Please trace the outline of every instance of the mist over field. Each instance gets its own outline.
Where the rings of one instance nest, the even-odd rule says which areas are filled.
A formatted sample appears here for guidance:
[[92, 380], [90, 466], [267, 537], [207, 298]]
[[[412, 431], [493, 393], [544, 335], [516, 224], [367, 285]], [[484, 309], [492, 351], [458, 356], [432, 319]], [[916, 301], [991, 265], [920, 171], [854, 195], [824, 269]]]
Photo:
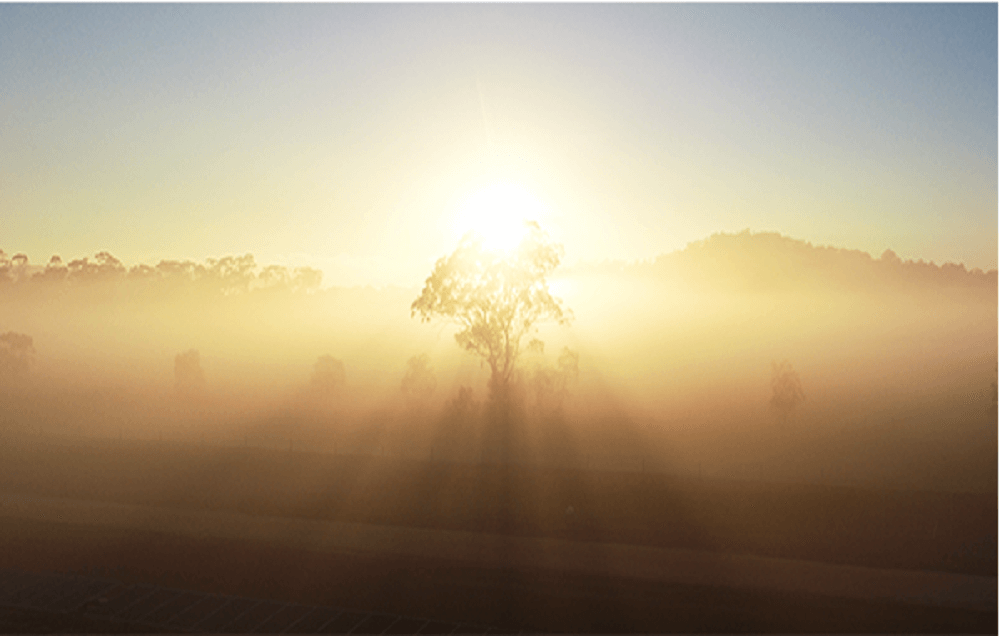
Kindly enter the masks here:
[[432, 3], [9, 4], [0, 7], [0, 633], [127, 632], [240, 633], [997, 633], [998, 334], [997, 3]]
[[[962, 265], [903, 261], [890, 251], [877, 255], [813, 245], [773, 233], [717, 234], [651, 261], [582, 263], [554, 270], [551, 289], [574, 314], [570, 325], [541, 324], [538, 335], [545, 347], [522, 355], [513, 384], [512, 461], [529, 464], [806, 483], [841, 483], [953, 491], [991, 492], [996, 490], [997, 272], [967, 271]], [[42, 267], [6, 254], [0, 264], [0, 333], [28, 335], [31, 344], [4, 341], [0, 417], [5, 433], [39, 434], [69, 440], [82, 436], [171, 440], [471, 462], [496, 461], [495, 431], [490, 424], [489, 368], [456, 346], [453, 326], [410, 317], [419, 288], [323, 287], [318, 270], [260, 265], [249, 255], [193, 263], [125, 264], [106, 253]], [[773, 384], [780, 365], [796, 379], [802, 395], [782, 408]]]

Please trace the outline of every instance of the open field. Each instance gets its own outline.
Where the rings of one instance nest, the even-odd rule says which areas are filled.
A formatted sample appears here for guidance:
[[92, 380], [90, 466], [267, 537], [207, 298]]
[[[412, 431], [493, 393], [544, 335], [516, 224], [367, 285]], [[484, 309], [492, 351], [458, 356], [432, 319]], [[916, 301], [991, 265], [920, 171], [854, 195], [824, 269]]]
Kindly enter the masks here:
[[499, 534], [741, 554], [893, 569], [918, 569], [996, 576], [996, 536], [997, 502], [995, 493], [945, 493], [703, 479], [683, 479], [659, 474], [562, 470], [534, 466], [410, 461], [368, 456], [336, 456], [304, 452], [206, 447], [96, 439], [75, 447], [38, 439], [5, 446], [0, 452], [0, 482], [5, 492], [199, 510], [225, 510], [247, 514]]
[[889, 601], [844, 599], [799, 592], [777, 592], [765, 589], [679, 584], [617, 576], [587, 575], [535, 567], [482, 567], [449, 560], [347, 551], [308, 551], [266, 542], [188, 536], [137, 530], [125, 527], [99, 527], [4, 518], [3, 543], [18, 549], [7, 551], [0, 567], [105, 573], [123, 581], [297, 603], [349, 607], [358, 612], [372, 611], [422, 617], [443, 622], [491, 623], [510, 630], [573, 632], [996, 632], [996, 612]]
[[199, 592], [146, 583], [130, 583], [108, 578], [74, 573], [35, 573], [16, 570], [0, 570], [0, 631], [123, 633], [149, 632], [180, 633], [190, 632], [257, 633], [454, 633], [484, 634], [497, 630], [495, 626], [435, 621], [422, 618], [362, 611], [319, 605], [308, 605], [265, 599]]
[[0, 3], [0, 591], [0, 632], [643, 633], [997, 633], [1000, 396], [997, 189], [998, 3], [361, 3]]
[[411, 462], [380, 458], [110, 441], [72, 447], [41, 443], [3, 452], [0, 539], [7, 548], [0, 567], [45, 571], [103, 572], [121, 580], [300, 603], [332, 605], [440, 620], [549, 631], [942, 631], [991, 632], [996, 630], [996, 498], [988, 496], [672, 479], [661, 475], [557, 471], [534, 467]]
[[862, 600], [873, 599], [988, 611], [996, 606], [996, 577], [910, 570], [892, 570], [710, 552], [477, 533], [268, 517], [255, 517], [223, 511], [199, 511], [0, 494], [0, 516], [103, 528], [125, 528], [131, 531], [163, 533], [176, 536], [230, 540], [319, 553], [356, 553], [414, 560], [447, 561], [500, 571], [506, 569], [535, 569], [690, 585], [763, 590]]

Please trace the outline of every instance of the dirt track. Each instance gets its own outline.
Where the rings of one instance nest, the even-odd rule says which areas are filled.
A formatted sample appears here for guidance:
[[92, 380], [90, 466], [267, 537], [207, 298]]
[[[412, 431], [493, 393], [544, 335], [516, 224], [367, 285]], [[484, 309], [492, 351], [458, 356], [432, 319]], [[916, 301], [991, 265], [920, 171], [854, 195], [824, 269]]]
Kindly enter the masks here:
[[91, 501], [78, 501], [17, 494], [1, 494], [0, 516], [93, 526], [118, 527], [204, 538], [235, 539], [318, 552], [344, 552], [444, 560], [488, 568], [532, 568], [691, 585], [702, 585], [811, 594], [836, 598], [885, 601], [997, 612], [997, 578], [938, 572], [902, 571], [827, 564], [772, 558], [715, 554], [700, 551], [566, 541], [548, 539], [285, 518], [264, 518], [226, 511], [191, 511]]

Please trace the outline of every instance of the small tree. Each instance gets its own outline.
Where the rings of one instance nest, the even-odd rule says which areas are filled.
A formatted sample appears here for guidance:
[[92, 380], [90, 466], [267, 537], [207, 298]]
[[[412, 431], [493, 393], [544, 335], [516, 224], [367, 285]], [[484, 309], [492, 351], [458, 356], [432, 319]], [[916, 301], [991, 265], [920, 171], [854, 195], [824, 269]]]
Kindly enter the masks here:
[[409, 359], [407, 363], [407, 369], [401, 383], [401, 392], [410, 404], [427, 401], [435, 391], [437, 383], [433, 370], [430, 365], [430, 357], [426, 354], [420, 354]]
[[426, 423], [428, 414], [427, 407], [428, 401], [436, 389], [437, 381], [430, 363], [430, 358], [426, 353], [411, 357], [407, 362], [407, 368], [400, 385], [400, 390], [404, 398], [406, 405], [405, 423], [399, 428], [393, 427], [388, 434], [393, 445], [399, 444], [411, 451], [416, 445], [415, 441], [422, 424]]
[[30, 368], [35, 351], [32, 336], [11, 331], [0, 335], [0, 380], [7, 381], [18, 379], [24, 376]]
[[184, 395], [191, 395], [200, 392], [204, 387], [205, 381], [203, 372], [200, 363], [200, 356], [198, 350], [193, 349], [175, 356], [174, 372], [175, 378], [175, 388], [178, 393]]
[[512, 250], [486, 249], [482, 239], [471, 233], [466, 235], [452, 255], [438, 260], [421, 294], [411, 305], [411, 316], [419, 316], [423, 322], [442, 319], [460, 327], [455, 337], [459, 346], [481, 358], [491, 369], [490, 388], [492, 396], [504, 401], [526, 337], [536, 332], [538, 323], [551, 321], [565, 326], [571, 319], [571, 313], [549, 292], [548, 277], [560, 263], [561, 247], [552, 243], [537, 223], [529, 222], [520, 244]]
[[311, 379], [311, 384], [314, 391], [320, 395], [328, 395], [332, 393], [344, 384], [346, 380], [346, 374], [343, 362], [329, 355], [324, 355], [319, 357], [314, 365], [313, 373]]
[[563, 402], [569, 393], [570, 385], [577, 379], [579, 372], [579, 354], [564, 346], [554, 368], [544, 365], [540, 365], [535, 368], [530, 377], [530, 388], [534, 396], [535, 408], [538, 414], [544, 417], [550, 417], [557, 414], [561, 411]]
[[805, 399], [798, 373], [794, 371], [790, 363], [786, 360], [780, 363], [772, 362], [772, 377], [771, 381], [772, 395], [770, 402], [771, 409], [776, 413], [779, 420], [783, 425], [788, 421], [797, 405]]
[[447, 405], [447, 412], [448, 416], [459, 421], [464, 421], [475, 417], [478, 406], [475, 400], [471, 387], [464, 386], [460, 386], [456, 397], [449, 401]]

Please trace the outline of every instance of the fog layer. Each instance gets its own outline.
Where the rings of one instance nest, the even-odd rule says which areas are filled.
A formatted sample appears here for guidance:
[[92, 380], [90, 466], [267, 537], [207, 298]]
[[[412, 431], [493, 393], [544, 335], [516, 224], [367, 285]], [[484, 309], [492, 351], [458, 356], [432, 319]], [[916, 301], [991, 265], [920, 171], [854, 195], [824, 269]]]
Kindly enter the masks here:
[[[774, 234], [744, 234], [718, 235], [652, 262], [587, 264], [557, 268], [550, 285], [575, 316], [570, 326], [542, 325], [539, 335], [545, 346], [522, 355], [515, 380], [514, 461], [754, 479], [849, 482], [948, 490], [996, 490], [997, 273], [899, 260], [890, 250], [876, 259], [862, 252], [817, 247]], [[453, 326], [413, 320], [409, 310], [420, 289], [322, 288], [318, 271], [258, 266], [250, 256], [127, 267], [105, 252], [95, 257], [33, 267], [24, 256], [0, 257], [0, 422], [5, 434], [41, 434], [67, 440], [85, 436], [114, 436], [303, 448], [324, 452], [385, 454], [470, 462], [495, 460], [495, 439], [490, 424], [489, 370], [455, 344]], [[776, 399], [782, 385], [794, 398]]]

